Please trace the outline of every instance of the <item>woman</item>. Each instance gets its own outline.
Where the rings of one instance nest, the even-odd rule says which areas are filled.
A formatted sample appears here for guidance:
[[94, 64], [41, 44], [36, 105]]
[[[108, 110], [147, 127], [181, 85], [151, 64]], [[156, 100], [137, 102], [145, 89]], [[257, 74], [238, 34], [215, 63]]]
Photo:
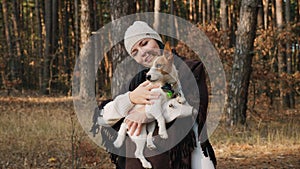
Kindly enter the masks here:
[[[204, 168], [214, 168], [216, 165], [216, 158], [212, 147], [207, 138], [206, 128], [205, 124], [208, 100], [208, 95], [203, 64], [199, 61], [181, 58], [188, 66], [196, 79], [200, 95], [200, 103], [197, 103], [199, 112], [198, 117], [194, 126], [182, 140], [174, 147], [170, 150], [160, 154], [147, 158], [152, 164], [153, 168], [165, 169], [184, 168], [191, 168], [195, 169]], [[122, 121], [134, 104], [151, 104], [151, 101], [160, 97], [158, 93], [151, 92], [151, 89], [158, 87], [150, 84], [145, 78], [146, 69], [136, 75], [131, 82], [128, 92], [118, 96], [113, 100], [107, 101], [102, 103], [98, 108], [103, 109], [103, 120], [117, 130]], [[148, 68], [151, 66], [156, 56], [158, 56], [160, 51], [164, 46], [161, 38], [157, 32], [156, 32], [144, 22], [136, 21], [129, 27], [125, 33], [124, 41], [125, 47], [130, 56], [138, 63]], [[133, 169], [142, 168], [138, 159], [134, 158], [126, 158], [111, 154], [112, 160], [118, 168], [125, 169]], [[139, 134], [141, 130], [141, 123], [127, 119], [126, 122], [129, 127], [130, 134]], [[109, 140], [110, 138], [107, 131], [103, 131], [106, 128], [102, 128], [102, 134], [104, 138]], [[172, 138], [176, 138], [176, 133], [169, 133], [172, 143]], [[190, 119], [182, 119], [182, 123], [188, 123]], [[106, 141], [107, 144], [111, 144], [110, 141]], [[171, 122], [168, 126], [172, 126], [173, 123]], [[177, 131], [181, 131], [179, 127]], [[128, 150], [129, 145], [126, 146]]]

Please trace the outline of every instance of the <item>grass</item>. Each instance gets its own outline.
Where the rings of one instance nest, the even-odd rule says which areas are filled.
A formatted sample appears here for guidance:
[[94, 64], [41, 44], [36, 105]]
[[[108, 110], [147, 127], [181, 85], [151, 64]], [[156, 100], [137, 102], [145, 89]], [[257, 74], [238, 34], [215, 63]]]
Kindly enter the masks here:
[[[100, 154], [98, 158], [105, 156], [103, 160], [107, 158], [105, 153], [95, 145], [91, 143], [82, 129], [79, 125], [73, 110], [72, 98], [49, 98], [45, 97], [27, 98], [1, 97], [0, 116], [0, 164], [1, 168], [41, 168], [55, 166], [55, 168], [68, 168], [78, 166], [84, 166], [85, 161], [84, 157], [87, 153], [87, 148], [96, 154]], [[98, 162], [96, 157], [94, 161]], [[72, 123], [71, 117], [72, 118], [74, 123]], [[98, 159], [99, 163], [102, 161]]]
[[[114, 168], [109, 159], [109, 155], [90, 140], [82, 129], [78, 123], [74, 113], [72, 99], [65, 97], [37, 97], [0, 97], [0, 168]], [[215, 149], [219, 164], [219, 168], [298, 168], [300, 165], [300, 157], [299, 153], [300, 147], [300, 113], [298, 109], [292, 110], [265, 110], [262, 108], [259, 113], [264, 115], [258, 118], [250, 113], [247, 120], [247, 127], [240, 127], [228, 129], [221, 122], [210, 139]]]

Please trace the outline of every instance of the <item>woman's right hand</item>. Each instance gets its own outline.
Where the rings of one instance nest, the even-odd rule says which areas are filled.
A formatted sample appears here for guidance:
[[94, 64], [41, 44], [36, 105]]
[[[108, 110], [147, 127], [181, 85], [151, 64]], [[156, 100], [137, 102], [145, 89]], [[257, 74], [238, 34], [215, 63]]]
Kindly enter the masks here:
[[160, 95], [160, 93], [156, 92], [151, 92], [152, 89], [160, 87], [157, 85], [150, 84], [150, 82], [148, 81], [144, 81], [146, 82], [141, 83], [136, 89], [129, 93], [129, 97], [131, 102], [134, 104], [146, 104], [150, 105], [154, 103], [150, 100], [157, 99], [158, 99]]
[[[160, 93], [151, 91], [152, 89], [160, 87], [158, 85], [154, 85], [149, 82], [150, 81], [146, 81], [142, 83], [136, 88], [136, 89], [129, 93], [129, 97], [131, 102], [134, 104], [146, 104], [150, 105], [153, 104], [153, 99], [158, 99], [160, 95]], [[126, 122], [128, 127], [128, 131], [130, 131], [130, 135], [136, 134], [137, 137], [140, 134], [142, 126], [142, 123], [135, 122], [128, 119], [126, 119], [125, 122]]]

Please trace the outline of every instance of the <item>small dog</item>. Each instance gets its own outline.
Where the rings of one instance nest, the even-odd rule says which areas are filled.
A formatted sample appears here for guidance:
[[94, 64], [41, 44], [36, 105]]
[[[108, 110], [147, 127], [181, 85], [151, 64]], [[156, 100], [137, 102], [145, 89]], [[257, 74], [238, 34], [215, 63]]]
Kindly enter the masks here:
[[[146, 160], [143, 154], [143, 150], [146, 143], [149, 149], [155, 149], [156, 147], [153, 142], [153, 134], [155, 127], [155, 123], [154, 119], [157, 121], [159, 129], [158, 132], [159, 136], [163, 139], [167, 139], [168, 135], [166, 127], [166, 122], [171, 122], [165, 119], [162, 105], [169, 100], [174, 98], [180, 104], [184, 104], [186, 101], [183, 94], [179, 80], [177, 70], [174, 64], [174, 60], [169, 43], [166, 43], [163, 53], [163, 55], [157, 57], [154, 61], [152, 66], [149, 71], [146, 75], [147, 80], [154, 84], [159, 84], [160, 88], [156, 88], [151, 90], [153, 91], [161, 93], [160, 99], [154, 100], [154, 104], [150, 105], [136, 105], [130, 110], [129, 115], [125, 118], [129, 119], [137, 113], [145, 113], [146, 116], [151, 122], [142, 125], [142, 129], [139, 136], [133, 135], [128, 134], [132, 141], [135, 142], [136, 146], [135, 156], [140, 160], [144, 168], [152, 168], [151, 163]], [[118, 148], [121, 147], [125, 139], [127, 130], [127, 123], [123, 122], [118, 132], [117, 138], [114, 142], [114, 146]], [[185, 116], [191, 115], [193, 112], [187, 112]], [[168, 106], [171, 107], [172, 103]]]

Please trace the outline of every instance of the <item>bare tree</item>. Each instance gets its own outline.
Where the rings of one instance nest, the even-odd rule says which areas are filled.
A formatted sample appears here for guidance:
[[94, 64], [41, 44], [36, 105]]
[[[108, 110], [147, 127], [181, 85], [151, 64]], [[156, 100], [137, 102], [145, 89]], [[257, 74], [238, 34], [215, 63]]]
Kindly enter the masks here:
[[[130, 8], [134, 6], [132, 2], [128, 0], [111, 0], [110, 2], [111, 16], [111, 20], [113, 21], [123, 16], [125, 16], [131, 13], [133, 8]], [[120, 44], [115, 46], [114, 46], [112, 50], [111, 51], [112, 58], [114, 66], [114, 67], [122, 61], [125, 57], [127, 52], [126, 51], [124, 47], [124, 45]], [[113, 25], [116, 37], [117, 36], [119, 36], [122, 31], [121, 29], [125, 26], [121, 25], [118, 25], [114, 23]], [[147, 3], [148, 1], [144, 2]]]
[[79, 94], [82, 99], [89, 99], [93, 97], [95, 95], [94, 90], [95, 81], [94, 80], [95, 78], [94, 55], [93, 53], [95, 48], [93, 42], [89, 40], [91, 32], [90, 29], [90, 15], [89, 11], [90, 9], [89, 4], [89, 0], [81, 0], [80, 17], [80, 45], [81, 49], [80, 54], [79, 60], [80, 58], [80, 92]]
[[264, 15], [263, 13], [264, 19], [264, 29], [267, 29], [268, 27], [268, 21], [269, 11], [268, 13], [269, 9], [268, 11], [269, 7], [269, 0], [262, 0], [263, 4], [263, 11]]
[[210, 0], [206, 0], [206, 7], [207, 11], [206, 9], [207, 15], [207, 23], [210, 23], [212, 20], [212, 1]]
[[49, 67], [50, 59], [52, 51], [52, 43], [51, 45], [52, 39], [52, 1], [50, 0], [45, 0], [45, 26], [46, 30], [45, 45], [45, 52], [43, 58], [43, 69], [42, 84], [42, 88], [40, 89], [42, 94], [49, 94], [49, 80], [50, 76]]
[[202, 0], [202, 23], [205, 27], [205, 25], [207, 21], [207, 14], [208, 16], [207, 12], [208, 14], [207, 9], [206, 5], [207, 6], [206, 0]]
[[[18, 67], [16, 67], [19, 75], [16, 77], [19, 78], [20, 76], [20, 74], [24, 74], [24, 60], [22, 52], [21, 44], [20, 27], [20, 15], [19, 8], [18, 10], [19, 5], [17, 1], [18, 0], [14, 0], [13, 3], [12, 7], [13, 9], [12, 15], [11, 17], [13, 25], [13, 30], [15, 39], [16, 55], [17, 59], [19, 64], [15, 65]], [[21, 75], [22, 81], [25, 81], [25, 77]]]
[[[292, 48], [291, 46], [292, 42], [291, 42], [290, 38], [287, 38], [286, 47], [285, 45], [286, 51], [286, 55], [287, 61], [286, 59], [287, 65], [287, 73], [291, 75], [292, 73], [293, 75], [293, 61], [291, 49]], [[290, 0], [286, 0], [285, 3], [285, 19], [288, 30], [290, 27], [291, 16], [290, 11]], [[289, 91], [291, 92], [288, 92], [286, 97], [288, 106], [290, 108], [295, 108], [295, 100], [294, 95], [295, 95], [293, 91]]]
[[155, 14], [154, 15], [154, 19], [153, 28], [156, 30], [160, 29], [159, 28], [160, 23], [159, 22], [159, 16], [158, 12], [160, 12], [160, 0], [155, 0], [154, 9]]
[[263, 2], [262, 1], [264, 0], [259, 0], [259, 7], [257, 20], [257, 24], [258, 28], [263, 28], [264, 24], [264, 11], [262, 10], [264, 10], [263, 6]]
[[[278, 73], [279, 77], [283, 75], [286, 71], [286, 58], [284, 54], [285, 46], [282, 41], [279, 41], [278, 46], [277, 56], [278, 64]], [[275, 3], [275, 7], [276, 11], [275, 16], [276, 14], [276, 26], [279, 34], [280, 33], [281, 33], [283, 29], [284, 20], [283, 17], [283, 1], [281, 0], [276, 0]], [[281, 106], [287, 106], [286, 94], [285, 89], [285, 82], [282, 80], [281, 79], [279, 83], [280, 97], [280, 102]]]
[[257, 19], [258, 5], [258, 0], [242, 0], [240, 11], [240, 20], [238, 24], [238, 27], [236, 41], [236, 47], [234, 57], [234, 63], [232, 69], [232, 73], [231, 80], [229, 86], [229, 90], [227, 106], [227, 115], [229, 125], [245, 124], [246, 120], [247, 101], [248, 95], [249, 79], [250, 81], [252, 59], [254, 54], [253, 50], [253, 46], [256, 32]]
[[228, 48], [230, 43], [228, 31], [229, 31], [228, 20], [228, 1], [226, 0], [221, 0], [220, 9], [221, 28], [221, 29], [224, 33], [222, 39], [224, 44], [226, 48]]
[[[135, 12], [135, 4], [133, 1], [127, 0], [110, 0], [111, 20], [113, 21], [123, 16], [125, 16]], [[128, 56], [124, 46], [124, 42], [122, 41], [114, 46], [110, 51], [110, 54], [112, 59], [113, 67], [113, 72], [119, 63], [120, 64], [125, 58], [127, 56]], [[112, 38], [116, 38], [116, 36], [118, 36], [122, 35], [121, 33], [126, 25], [121, 25], [121, 23], [117, 23], [115, 23], [117, 22], [113, 23], [113, 33]], [[119, 85], [124, 83], [124, 79], [121, 79], [126, 77], [126, 75], [121, 72], [117, 79], [115, 87], [118, 87]], [[113, 88], [113, 94], [117, 89], [118, 88]], [[127, 26], [132, 23], [122, 23], [123, 24], [128, 24]], [[145, 1], [144, 3], [149, 3], [149, 1]], [[148, 7], [147, 9], [144, 10], [148, 10]]]
[[[35, 7], [36, 23], [37, 23], [36, 25], [38, 38], [37, 43], [37, 55], [38, 57], [42, 57], [43, 55], [42, 43], [43, 41], [42, 31], [42, 27], [40, 11], [40, 5], [38, 0], [35, 0]], [[42, 63], [41, 60], [43, 59], [38, 59], [38, 74], [39, 84], [39, 88], [42, 89], [42, 73], [43, 75], [42, 66], [41, 68]]]

